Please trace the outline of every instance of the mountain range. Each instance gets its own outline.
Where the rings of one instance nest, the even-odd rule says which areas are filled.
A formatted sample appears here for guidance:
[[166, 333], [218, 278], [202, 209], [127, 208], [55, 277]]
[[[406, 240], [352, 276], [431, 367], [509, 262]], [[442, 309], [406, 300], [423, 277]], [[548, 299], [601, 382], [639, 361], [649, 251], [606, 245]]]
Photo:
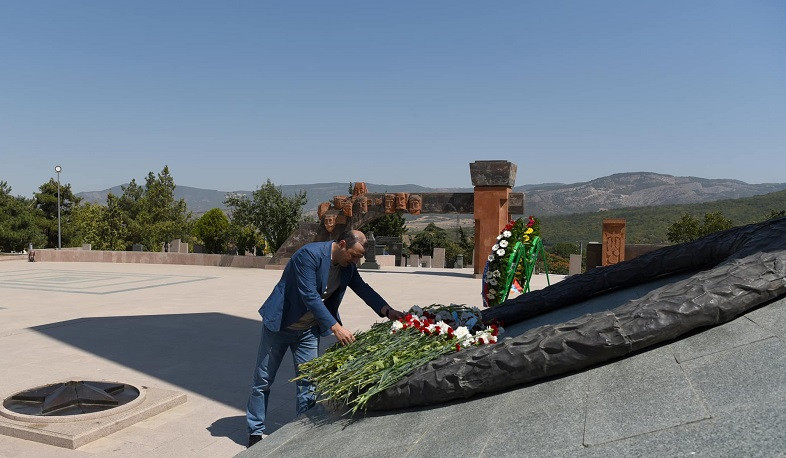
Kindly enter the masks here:
[[[753, 184], [731, 179], [710, 179], [695, 177], [683, 177], [647, 172], [628, 172], [615, 174], [585, 182], [568, 184], [560, 183], [548, 183], [517, 186], [514, 191], [525, 193], [525, 213], [537, 215], [554, 215], [601, 211], [617, 208], [697, 203], [754, 196], [786, 189], [786, 183], [773, 183]], [[199, 215], [213, 208], [227, 209], [223, 202], [228, 192], [177, 185], [175, 189], [175, 197], [184, 199], [190, 211]], [[308, 201], [304, 209], [306, 213], [315, 214], [318, 203], [332, 200], [332, 196], [348, 194], [349, 183], [323, 183], [279, 186], [284, 193], [290, 195], [302, 190], [307, 192]], [[472, 192], [472, 188], [432, 188], [414, 184], [390, 185], [367, 183], [368, 191], [373, 193], [396, 192]], [[105, 203], [107, 194], [111, 192], [116, 195], [122, 195], [122, 189], [120, 185], [102, 191], [82, 192], [75, 194], [88, 202]], [[253, 191], [229, 191], [250, 196]]]

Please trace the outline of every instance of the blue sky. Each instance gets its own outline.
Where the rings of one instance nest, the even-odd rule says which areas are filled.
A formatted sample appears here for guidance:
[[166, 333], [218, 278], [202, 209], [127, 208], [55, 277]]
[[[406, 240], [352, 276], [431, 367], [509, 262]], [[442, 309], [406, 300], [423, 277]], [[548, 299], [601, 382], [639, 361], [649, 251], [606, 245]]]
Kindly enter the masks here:
[[223, 190], [251, 190], [269, 178], [276, 184], [352, 181], [444, 187], [471, 186], [467, 163], [484, 159], [507, 159], [519, 165], [517, 183], [578, 182], [628, 170], [715, 178], [734, 178], [753, 183], [786, 182], [786, 1], [599, 1], [549, 2], [517, 1], [126, 1], [0, 1], [0, 180], [8, 181], [15, 194], [29, 196], [62, 165], [61, 181], [78, 191], [101, 190], [160, 170], [168, 163], [177, 184]]

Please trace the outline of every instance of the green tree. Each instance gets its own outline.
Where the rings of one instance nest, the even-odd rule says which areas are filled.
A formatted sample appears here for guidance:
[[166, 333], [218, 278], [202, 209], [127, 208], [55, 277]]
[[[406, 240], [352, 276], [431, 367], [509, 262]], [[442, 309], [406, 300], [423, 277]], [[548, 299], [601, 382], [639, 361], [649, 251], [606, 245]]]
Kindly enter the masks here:
[[455, 241], [451, 240], [446, 230], [439, 227], [433, 223], [429, 223], [423, 230], [414, 236], [409, 247], [410, 253], [432, 256], [434, 248], [445, 248], [446, 265], [450, 266], [454, 265], [457, 256], [461, 251], [458, 245]]
[[[34, 194], [35, 207], [40, 210], [38, 222], [38, 226], [46, 238], [46, 246], [52, 248], [58, 247], [58, 182], [51, 177], [48, 182], [39, 186], [39, 192]], [[60, 202], [60, 237], [63, 246], [68, 246], [74, 233], [73, 229], [70, 224], [71, 209], [82, 200], [72, 193], [70, 184], [61, 184], [59, 188]]]
[[705, 213], [703, 224], [699, 232], [700, 236], [705, 236], [712, 233], [729, 229], [733, 227], [733, 222], [727, 218], [719, 211], [715, 212]]
[[144, 230], [141, 239], [143, 244], [148, 250], [157, 251], [164, 243], [176, 238], [188, 241], [191, 230], [190, 220], [191, 216], [183, 199], [175, 200], [174, 195], [175, 183], [166, 165], [161, 172], [155, 175], [151, 171], [146, 178], [145, 190], [141, 200], [141, 210], [137, 217]]
[[119, 223], [114, 218], [112, 229], [116, 236], [122, 235], [125, 240], [125, 249], [130, 249], [133, 244], [141, 244], [148, 250], [157, 251], [164, 243], [176, 238], [186, 241], [190, 241], [191, 225], [191, 215], [183, 199], [175, 200], [174, 193], [176, 185], [167, 165], [158, 173], [149, 172], [144, 187], [138, 185], [133, 178], [127, 186], [122, 187], [123, 193], [119, 198], [110, 193], [107, 199], [107, 208], [123, 222]]
[[31, 242], [34, 247], [46, 245], [46, 240], [37, 223], [41, 219], [40, 212], [35, 206], [33, 201], [20, 196], [15, 197], [11, 194], [12, 188], [4, 181], [0, 181], [0, 251], [21, 251], [27, 248]]
[[473, 256], [475, 244], [474, 241], [474, 235], [470, 236], [459, 223], [457, 231], [458, 239], [458, 247], [460, 252], [463, 256], [464, 261], [464, 265], [468, 265], [474, 262]]
[[225, 204], [231, 208], [233, 222], [240, 227], [251, 225], [264, 240], [267, 246], [272, 252], [276, 251], [297, 228], [302, 218], [302, 209], [307, 200], [305, 191], [301, 191], [293, 196], [287, 196], [267, 178], [266, 183], [253, 192], [250, 200], [247, 195], [233, 194], [226, 195]]
[[257, 255], [264, 255], [267, 251], [264, 239], [254, 226], [250, 225], [242, 225], [234, 221], [230, 220], [229, 233], [229, 245], [234, 247], [238, 250], [238, 254], [242, 255], [248, 252], [252, 252], [256, 249]]
[[777, 211], [775, 210], [770, 210], [769, 213], [764, 216], [763, 221], [782, 217], [786, 216], [786, 210]]
[[118, 251], [126, 249], [127, 241], [127, 232], [122, 213], [119, 208], [117, 197], [110, 194], [107, 199], [107, 205], [86, 203], [75, 206], [72, 213], [72, 225], [75, 231], [74, 241], [78, 244], [89, 243], [96, 250], [111, 250]]
[[193, 227], [192, 234], [204, 244], [207, 253], [221, 254], [225, 253], [227, 248], [230, 237], [230, 232], [229, 230], [230, 224], [229, 220], [222, 210], [218, 208], [213, 208], [200, 217], [195, 223]]
[[135, 179], [131, 179], [130, 183], [126, 186], [120, 186], [123, 192], [121, 196], [117, 197], [110, 193], [107, 197], [108, 206], [110, 199], [114, 200], [126, 230], [125, 249], [130, 249], [133, 244], [141, 244], [144, 232], [142, 224], [138, 217], [142, 209], [142, 200], [144, 193], [144, 188], [140, 186], [136, 183]]
[[670, 243], [682, 243], [696, 240], [699, 236], [699, 229], [700, 231], [699, 221], [686, 212], [681, 218], [670, 226], [667, 231], [667, 236]]
[[372, 231], [375, 236], [402, 237], [407, 232], [406, 221], [400, 213], [394, 213], [390, 214], [387, 214], [368, 223], [362, 226], [359, 230], [365, 233]]
[[712, 233], [733, 228], [733, 222], [724, 216], [719, 210], [715, 212], [705, 213], [703, 222], [701, 225], [698, 220], [689, 214], [685, 213], [679, 220], [671, 225], [667, 232], [668, 240], [673, 243], [682, 243], [692, 241]]

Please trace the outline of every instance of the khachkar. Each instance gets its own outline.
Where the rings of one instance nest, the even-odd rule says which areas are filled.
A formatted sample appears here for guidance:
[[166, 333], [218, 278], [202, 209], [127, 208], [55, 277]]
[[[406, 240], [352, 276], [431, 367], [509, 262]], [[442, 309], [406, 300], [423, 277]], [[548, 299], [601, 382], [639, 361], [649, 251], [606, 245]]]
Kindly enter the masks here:
[[294, 252], [308, 242], [334, 240], [343, 230], [356, 229], [387, 214], [407, 212], [416, 215], [424, 213], [449, 213], [474, 214], [476, 244], [475, 248], [474, 271], [477, 276], [482, 272], [486, 256], [496, 237], [513, 214], [523, 214], [524, 194], [511, 192], [515, 181], [516, 165], [506, 161], [477, 161], [470, 164], [470, 171], [475, 193], [368, 193], [365, 182], [356, 182], [351, 195], [335, 195], [332, 202], [322, 202], [317, 209], [318, 223], [302, 223], [299, 227], [276, 252], [267, 267], [272, 268], [282, 268]]

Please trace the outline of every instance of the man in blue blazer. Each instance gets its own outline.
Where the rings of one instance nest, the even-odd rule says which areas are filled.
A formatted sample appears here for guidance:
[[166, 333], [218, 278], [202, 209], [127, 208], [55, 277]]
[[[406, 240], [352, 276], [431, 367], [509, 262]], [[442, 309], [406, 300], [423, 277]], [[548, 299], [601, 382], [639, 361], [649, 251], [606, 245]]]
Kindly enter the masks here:
[[[357, 264], [365, 255], [366, 236], [361, 231], [346, 231], [335, 241], [310, 243], [296, 251], [286, 266], [280, 280], [260, 309], [263, 320], [262, 333], [253, 380], [251, 393], [247, 406], [247, 420], [249, 435], [249, 447], [262, 438], [270, 388], [287, 348], [292, 351], [296, 372], [299, 365], [316, 357], [318, 352], [319, 336], [326, 336], [332, 333], [342, 345], [351, 344], [355, 339], [353, 333], [342, 326], [338, 309], [348, 285], [370, 307], [379, 315], [392, 319], [400, 319], [404, 314], [389, 306], [385, 300], [366, 283], [362, 279], [357, 269]], [[297, 383], [297, 414], [303, 413], [315, 404], [314, 386], [308, 380], [301, 380]]]

